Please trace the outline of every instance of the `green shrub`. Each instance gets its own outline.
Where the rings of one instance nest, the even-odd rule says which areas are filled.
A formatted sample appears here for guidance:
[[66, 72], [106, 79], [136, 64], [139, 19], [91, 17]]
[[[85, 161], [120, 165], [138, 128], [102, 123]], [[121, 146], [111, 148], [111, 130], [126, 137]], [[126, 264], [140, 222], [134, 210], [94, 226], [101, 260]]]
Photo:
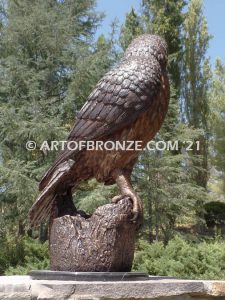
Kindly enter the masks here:
[[136, 271], [146, 272], [151, 275], [168, 276], [183, 278], [198, 279], [225, 279], [225, 242], [215, 241], [195, 243], [187, 242], [182, 238], [177, 236], [169, 242], [167, 246], [164, 246], [162, 242], [156, 242], [152, 244], [142, 240], [139, 243], [139, 249], [136, 253], [133, 268]]
[[40, 242], [29, 237], [22, 237], [18, 238], [18, 237], [9, 236], [1, 239], [0, 250], [1, 255], [0, 260], [0, 275], [7, 275], [20, 274], [18, 275], [26, 274], [33, 269], [47, 269], [49, 265], [48, 250], [48, 243], [41, 244]]

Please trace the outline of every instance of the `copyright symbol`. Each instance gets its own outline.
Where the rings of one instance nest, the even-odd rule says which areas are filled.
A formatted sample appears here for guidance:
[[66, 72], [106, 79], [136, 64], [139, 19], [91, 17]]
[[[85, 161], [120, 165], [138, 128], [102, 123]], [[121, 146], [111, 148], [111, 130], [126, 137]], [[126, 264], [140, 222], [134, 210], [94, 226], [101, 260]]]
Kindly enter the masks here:
[[33, 141], [27, 141], [26, 145], [26, 149], [30, 151], [31, 151], [36, 149], [36, 143]]

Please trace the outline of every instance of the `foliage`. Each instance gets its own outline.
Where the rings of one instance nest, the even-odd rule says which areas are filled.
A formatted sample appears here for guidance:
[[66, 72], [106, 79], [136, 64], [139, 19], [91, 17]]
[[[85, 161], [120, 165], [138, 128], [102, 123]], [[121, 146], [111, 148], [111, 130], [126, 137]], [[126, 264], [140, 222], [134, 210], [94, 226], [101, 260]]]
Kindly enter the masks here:
[[134, 38], [144, 32], [143, 31], [140, 16], [138, 16], [133, 8], [131, 10], [126, 16], [125, 24], [122, 26], [120, 36], [120, 44], [123, 50], [127, 50], [126, 49], [132, 40]]
[[[102, 35], [95, 44], [92, 39], [101, 16], [94, 10], [95, 0], [77, 1], [62, 1], [42, 0], [38, 1], [18, 0], [8, 0], [1, 16], [4, 21], [1, 28], [0, 49], [0, 128], [1, 148], [0, 203], [2, 217], [13, 227], [22, 222], [26, 225], [27, 215], [28, 210], [37, 195], [37, 183], [56, 155], [54, 151], [46, 152], [40, 148], [43, 141], [65, 140], [67, 133], [74, 121], [77, 112], [83, 104], [94, 85], [113, 62], [112, 41], [106, 39]], [[25, 146], [29, 140], [36, 142], [37, 146], [36, 151], [28, 151]]]
[[[186, 15], [183, 11], [186, 3], [182, 0], [175, 1], [161, 0], [163, 1], [147, 0], [142, 2], [142, 10], [143, 12], [141, 26], [145, 32], [162, 35], [166, 40], [168, 45], [169, 59], [168, 69], [170, 78], [170, 89], [171, 87], [169, 109], [164, 124], [154, 141], [169, 141], [173, 143], [179, 142], [178, 146], [175, 150], [170, 149], [163, 151], [146, 151], [140, 158], [134, 173], [134, 178], [144, 200], [145, 214], [145, 226], [143, 230], [143, 235], [151, 241], [161, 239], [167, 243], [174, 233], [176, 223], [181, 215], [188, 215], [193, 217], [196, 206], [202, 204], [207, 196], [205, 191], [193, 181], [191, 174], [197, 171], [195, 167], [198, 163], [199, 157], [192, 158], [190, 152], [186, 151], [185, 145], [185, 141], [198, 139], [201, 134], [201, 130], [196, 130], [181, 122], [180, 105], [181, 83], [181, 64], [176, 62], [181, 60], [184, 51], [183, 46], [183, 34], [182, 29]], [[129, 23], [126, 20], [124, 27]]]
[[99, 183], [95, 180], [90, 180], [88, 184], [86, 183], [81, 184], [75, 194], [75, 198], [77, 205], [78, 208], [90, 214], [92, 214], [96, 208], [102, 205], [109, 203], [114, 195], [115, 195], [115, 186], [105, 186], [102, 184], [97, 184]]
[[224, 135], [225, 121], [225, 64], [220, 58], [216, 62], [216, 66], [214, 72], [212, 80], [212, 84], [208, 96], [210, 100], [209, 104], [210, 110], [209, 125], [211, 134], [210, 139], [210, 156], [212, 164], [214, 165], [219, 172], [218, 177], [222, 179], [223, 183], [222, 189], [224, 196], [225, 194], [225, 143]]
[[182, 62], [183, 66], [183, 95], [185, 99], [185, 111], [188, 122], [196, 128], [200, 128], [207, 129], [207, 123], [208, 105], [207, 90], [210, 76], [209, 65], [209, 60], [206, 56], [206, 52], [208, 48], [210, 37], [208, 30], [207, 21], [203, 15], [202, 6], [202, 0], [192, 0], [189, 5], [189, 9], [184, 24], [184, 49], [185, 49]]
[[181, 36], [182, 26], [184, 21], [185, 15], [183, 11], [187, 1], [181, 0], [142, 0], [143, 17], [144, 25], [146, 31], [153, 34], [157, 34], [164, 37], [166, 40], [168, 45], [169, 61], [169, 72], [171, 76], [174, 87], [179, 94], [180, 82], [180, 66], [179, 62], [181, 61], [182, 53], [182, 40]]
[[[136, 165], [134, 176], [140, 190], [141, 197], [144, 201], [145, 217], [143, 233], [150, 241], [162, 239], [166, 244], [174, 233], [177, 222], [179, 222], [181, 216], [189, 217], [192, 222], [196, 222], [196, 217], [195, 213], [196, 207], [200, 211], [200, 204], [203, 203], [207, 196], [206, 192], [191, 180], [191, 174], [190, 170], [194, 169], [190, 163], [188, 154], [182, 154], [171, 155], [170, 151], [156, 151], [153, 153], [146, 151], [141, 157], [137, 166]], [[183, 128], [181, 132], [185, 132]]]
[[201, 160], [195, 165], [198, 169], [197, 174], [193, 174], [193, 177], [197, 184], [205, 188], [207, 187], [208, 173], [208, 121], [209, 107], [207, 93], [209, 87], [211, 74], [209, 64], [209, 60], [206, 54], [208, 48], [210, 37], [206, 19], [203, 14], [202, 1], [200, 0], [192, 0], [189, 4], [187, 15], [184, 22], [184, 53], [182, 61], [182, 92], [184, 101], [182, 103], [184, 110], [183, 116], [184, 120], [188, 122], [189, 125], [197, 129], [203, 129], [203, 134], [199, 137], [200, 145], [199, 149], [194, 148], [193, 155], [198, 155]]
[[33, 239], [26, 236], [24, 237], [6, 236], [8, 237], [1, 237], [0, 252], [1, 252], [0, 265], [0, 275], [4, 274], [9, 275], [17, 274], [18, 275], [22, 274], [26, 274], [33, 269], [47, 269], [49, 265], [48, 252], [48, 243], [41, 244], [41, 243]]
[[170, 276], [189, 279], [207, 279], [220, 280], [225, 279], [225, 251], [224, 242], [214, 240], [207, 242], [205, 241], [197, 243], [192, 243], [187, 241], [183, 238], [177, 236], [170, 240], [167, 246], [164, 246], [162, 242], [155, 242], [151, 244], [143, 240], [140, 241], [138, 250], [136, 253], [133, 269], [136, 271], [146, 272], [151, 275]]

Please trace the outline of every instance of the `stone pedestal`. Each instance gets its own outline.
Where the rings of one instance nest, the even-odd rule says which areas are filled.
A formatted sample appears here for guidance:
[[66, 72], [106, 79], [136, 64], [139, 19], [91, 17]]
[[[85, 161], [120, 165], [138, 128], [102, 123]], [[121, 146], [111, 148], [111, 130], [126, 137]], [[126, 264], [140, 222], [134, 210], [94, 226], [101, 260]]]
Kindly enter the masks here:
[[0, 279], [0, 300], [6, 299], [17, 300], [42, 300], [46, 299], [69, 300], [106, 300], [123, 299], [128, 300], [143, 299], [148, 300], [152, 299], [177, 300], [206, 300], [225, 299], [225, 281], [184, 280], [160, 278], [156, 277], [150, 277], [149, 280], [139, 281], [116, 281], [108, 282], [98, 281], [94, 282], [82, 281], [66, 281], [44, 280], [33, 280], [28, 276], [2, 276]]

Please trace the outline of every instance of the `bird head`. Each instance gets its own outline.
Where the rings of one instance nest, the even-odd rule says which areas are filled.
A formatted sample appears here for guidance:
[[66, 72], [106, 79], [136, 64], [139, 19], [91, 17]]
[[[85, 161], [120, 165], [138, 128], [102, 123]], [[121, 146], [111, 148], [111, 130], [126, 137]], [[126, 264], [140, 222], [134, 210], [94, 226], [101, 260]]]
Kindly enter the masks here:
[[161, 66], [161, 67], [165, 68], [167, 64], [167, 44], [164, 39], [157, 35], [143, 34], [134, 39], [128, 47], [124, 54], [124, 58], [126, 59], [132, 56], [138, 57], [142, 57], [145, 59], [151, 59], [152, 55], [158, 61]]

